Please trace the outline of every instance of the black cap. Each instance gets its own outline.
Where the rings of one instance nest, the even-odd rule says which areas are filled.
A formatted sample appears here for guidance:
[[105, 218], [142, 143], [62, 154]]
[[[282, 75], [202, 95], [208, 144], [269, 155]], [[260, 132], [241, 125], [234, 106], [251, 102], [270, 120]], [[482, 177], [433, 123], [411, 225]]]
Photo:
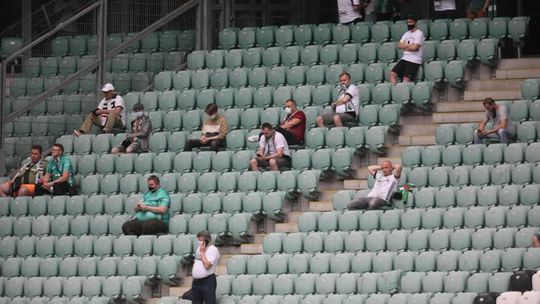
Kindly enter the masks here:
[[406, 19], [410, 19], [415, 21], [416, 23], [418, 21], [417, 17], [416, 17], [413, 15], [408, 15]]

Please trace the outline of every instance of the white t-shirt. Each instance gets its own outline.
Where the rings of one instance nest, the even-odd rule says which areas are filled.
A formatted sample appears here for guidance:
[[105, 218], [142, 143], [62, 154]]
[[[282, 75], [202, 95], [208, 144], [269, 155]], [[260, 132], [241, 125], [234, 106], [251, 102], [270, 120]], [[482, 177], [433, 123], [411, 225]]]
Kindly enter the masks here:
[[212, 265], [210, 269], [206, 269], [200, 257], [200, 252], [198, 247], [197, 249], [195, 259], [192, 270], [192, 277], [195, 279], [199, 279], [207, 277], [209, 275], [214, 274], [220, 259], [220, 255], [219, 250], [213, 245], [209, 245], [206, 250], [206, 258]]
[[369, 191], [368, 197], [378, 197], [388, 202], [392, 197], [392, 195], [397, 188], [399, 180], [395, 177], [393, 173], [387, 176], [383, 175], [382, 171], [378, 171], [375, 176], [376, 180], [374, 185], [370, 192]]
[[337, 0], [338, 9], [339, 21], [341, 23], [346, 23], [351, 22], [358, 18], [362, 18], [362, 16], [359, 11], [358, 11], [354, 9], [354, 5], [358, 5], [360, 4], [360, 0]]
[[435, 0], [434, 3], [434, 7], [435, 11], [439, 11], [456, 10], [456, 5], [455, 0]]
[[273, 137], [267, 142], [266, 138], [265, 136], [261, 136], [259, 144], [260, 148], [264, 148], [264, 155], [266, 156], [271, 155], [276, 153], [277, 149], [282, 148], [283, 148], [283, 155], [290, 156], [290, 153], [288, 145], [286, 140], [284, 136], [280, 133], [276, 131], [275, 130]]
[[336, 106], [336, 113], [355, 112], [356, 116], [358, 116], [359, 108], [359, 93], [358, 89], [354, 84], [350, 84], [345, 88], [340, 89], [339, 94], [338, 100], [339, 99], [346, 95], [349, 95], [351, 99], [347, 103]]
[[[126, 122], [125, 107], [123, 98], [121, 96], [117, 95], [116, 97], [109, 100], [103, 98], [100, 102], [98, 106], [98, 109], [103, 110], [111, 110], [115, 108], [116, 107], [121, 107], [122, 109], [120, 113], [120, 117], [124, 126], [126, 126]], [[100, 118], [101, 118], [101, 122], [104, 126], [107, 120], [107, 114], [102, 114]]]
[[404, 33], [400, 41], [407, 44], [420, 44], [418, 51], [412, 52], [408, 51], [404, 51], [403, 55], [401, 59], [407, 61], [418, 64], [422, 64], [423, 54], [423, 45], [425, 38], [423, 32], [418, 28], [414, 31], [408, 31]]

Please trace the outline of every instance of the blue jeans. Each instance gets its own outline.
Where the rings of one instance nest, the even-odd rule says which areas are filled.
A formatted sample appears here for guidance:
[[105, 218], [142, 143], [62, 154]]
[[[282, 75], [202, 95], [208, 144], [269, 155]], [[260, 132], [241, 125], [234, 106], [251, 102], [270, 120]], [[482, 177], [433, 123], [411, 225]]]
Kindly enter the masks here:
[[208, 304], [216, 304], [216, 289], [217, 285], [216, 276], [213, 274], [206, 277], [199, 279], [193, 279], [192, 288], [192, 304], [201, 304], [203, 303]]
[[513, 138], [514, 137], [514, 133], [509, 129], [499, 129], [497, 133], [493, 133], [486, 136], [479, 136], [478, 131], [479, 130], [474, 130], [474, 143], [477, 144], [483, 143], [485, 139], [494, 140], [499, 140], [501, 144], [502, 143], [508, 143], [509, 138]]

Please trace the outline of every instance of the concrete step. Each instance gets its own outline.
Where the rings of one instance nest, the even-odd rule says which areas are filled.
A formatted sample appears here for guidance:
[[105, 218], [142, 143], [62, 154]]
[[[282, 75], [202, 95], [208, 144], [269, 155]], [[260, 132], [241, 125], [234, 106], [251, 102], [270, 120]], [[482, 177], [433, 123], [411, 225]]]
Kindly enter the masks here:
[[442, 102], [437, 104], [436, 105], [436, 113], [457, 112], [471, 112], [481, 111], [485, 110], [481, 102]]
[[253, 243], [260, 244], [262, 244], [263, 241], [266, 236], [266, 234], [255, 234], [254, 237]]
[[219, 263], [218, 265], [222, 265], [222, 266], [226, 265], [228, 259], [229, 259], [233, 256], [235, 255], [228, 255], [220, 254], [220, 258]]
[[275, 232], [287, 233], [291, 233], [298, 232], [298, 224], [296, 223], [276, 223], [275, 228]]
[[391, 146], [387, 154], [388, 157], [400, 157], [401, 153], [402, 150], [406, 148], [407, 147], [402, 146], [395, 145]]
[[387, 160], [391, 162], [392, 163], [401, 163], [401, 157], [379, 157], [377, 161], [379, 164], [383, 162], [383, 161], [387, 161]]
[[218, 265], [216, 268], [216, 275], [227, 275], [227, 269], [225, 265]]
[[399, 137], [399, 144], [403, 146], [424, 146], [435, 145], [435, 135], [413, 136], [409, 136], [403, 135]]
[[309, 202], [309, 209], [310, 211], [319, 212], [332, 211], [333, 209], [332, 201], [330, 200], [328, 201], [313, 201]]
[[350, 190], [360, 190], [367, 189], [367, 180], [365, 179], [350, 179], [348, 180], [344, 180], [343, 183], [343, 189]]
[[523, 69], [519, 69], [501, 70], [496, 70], [495, 77], [499, 80], [506, 80], [513, 79], [522, 81], [524, 79], [531, 78], [535, 78], [539, 76], [540, 74], [540, 69], [538, 68], [527, 68]]
[[453, 112], [437, 113], [433, 113], [433, 117], [434, 123], [443, 124], [461, 123], [478, 122], [484, 117], [486, 111], [478, 111], [476, 112]]
[[368, 177], [369, 173], [367, 169], [368, 168], [362, 167], [364, 168], [358, 168], [356, 171], [356, 178], [361, 179], [366, 179]]
[[472, 91], [466, 90], [464, 94], [464, 100], [469, 101], [481, 101], [488, 97], [490, 97], [496, 100], [504, 100], [521, 99], [521, 90], [494, 90]]
[[492, 79], [488, 80], [472, 80], [468, 81], [466, 86], [466, 90], [473, 91], [484, 90], [482, 91], [491, 90], [519, 90], [521, 87], [522, 79]]
[[498, 66], [497, 69], [502, 70], [525, 69], [540, 69], [540, 58], [536, 57], [532, 58], [521, 58], [503, 59], [499, 60]]
[[331, 200], [334, 194], [339, 190], [341, 190], [341, 188], [335, 188], [337, 189], [329, 190], [322, 191], [320, 196], [319, 197], [319, 201], [326, 201]]
[[[296, 223], [298, 222], [298, 218], [304, 213], [302, 212], [287, 212], [287, 214], [285, 222], [288, 223]], [[280, 223], [276, 223], [276, 227], [278, 224]]]
[[261, 244], [241, 244], [240, 248], [241, 254], [252, 254], [250, 255], [258, 254], [262, 254], [263, 252], [263, 245]]
[[408, 125], [421, 124], [428, 124], [432, 123], [431, 113], [424, 113], [421, 115], [414, 113], [416, 114], [402, 114], [400, 118], [400, 125], [404, 126]]
[[181, 297], [184, 293], [191, 289], [191, 284], [189, 285], [177, 287], [169, 287], [169, 296]]
[[401, 135], [412, 136], [420, 136], [431, 135], [435, 134], [435, 133], [437, 126], [436, 124], [431, 123], [429, 124], [416, 124], [404, 125], [400, 133]]

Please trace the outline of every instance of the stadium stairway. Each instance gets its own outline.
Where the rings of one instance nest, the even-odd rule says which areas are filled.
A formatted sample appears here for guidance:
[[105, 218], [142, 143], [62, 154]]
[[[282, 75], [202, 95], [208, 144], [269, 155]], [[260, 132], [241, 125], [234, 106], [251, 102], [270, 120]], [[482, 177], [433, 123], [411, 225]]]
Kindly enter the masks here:
[[[333, 210], [332, 203], [332, 195], [339, 190], [358, 190], [367, 189], [367, 165], [375, 164], [387, 159], [393, 162], [400, 162], [400, 152], [408, 146], [424, 146], [435, 145], [435, 131], [439, 125], [453, 123], [477, 123], [482, 117], [483, 113], [482, 100], [487, 97], [491, 97], [497, 100], [516, 100], [521, 99], [520, 87], [525, 78], [538, 77], [540, 73], [540, 58], [523, 58], [519, 59], [502, 59], [495, 70], [480, 68], [476, 79], [467, 82], [465, 91], [459, 101], [453, 100], [436, 103], [432, 113], [425, 112], [401, 113], [401, 131], [399, 135], [390, 134], [387, 138], [388, 154], [384, 157], [376, 157], [372, 155], [353, 158], [357, 169], [355, 178], [342, 180], [334, 179], [322, 181], [320, 185], [321, 195], [317, 201], [310, 201], [302, 198], [301, 201], [285, 207], [289, 211], [283, 222], [266, 221], [265, 226], [266, 233], [277, 232], [289, 233], [298, 232], [298, 218], [303, 212], [312, 211], [321, 212]], [[227, 274], [226, 264], [229, 258], [236, 254], [255, 255], [264, 253], [262, 243], [266, 234], [256, 234], [254, 241], [248, 244], [243, 244], [239, 247], [220, 247], [221, 259], [217, 271], [218, 275]], [[170, 287], [167, 292], [162, 289], [162, 296], [180, 296], [190, 289], [192, 280], [191, 276], [185, 276], [180, 287]], [[146, 303], [155, 303], [158, 299], [151, 299]]]

